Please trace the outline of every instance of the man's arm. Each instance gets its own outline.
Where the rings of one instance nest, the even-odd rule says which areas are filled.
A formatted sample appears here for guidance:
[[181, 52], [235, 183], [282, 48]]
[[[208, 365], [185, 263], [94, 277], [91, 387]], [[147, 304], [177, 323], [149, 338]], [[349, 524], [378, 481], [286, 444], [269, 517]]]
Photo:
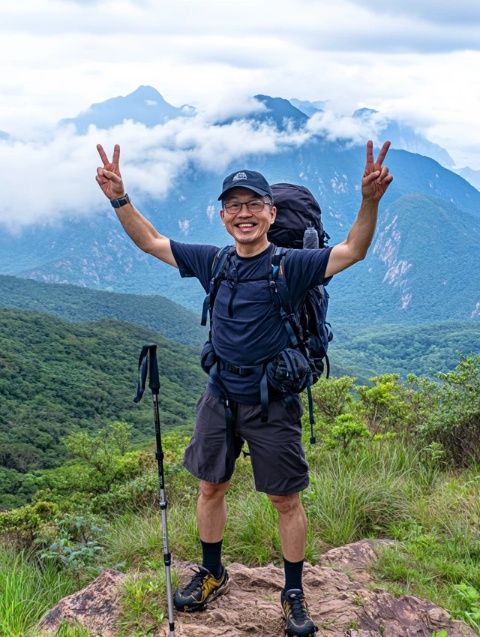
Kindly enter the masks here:
[[[124, 229], [129, 236], [140, 249], [158, 258], [168, 264], [177, 267], [171, 248], [169, 239], [158, 232], [154, 227], [130, 202], [118, 208], [114, 208]], [[96, 180], [106, 197], [110, 200], [121, 198], [125, 195], [125, 190], [119, 169], [120, 149], [119, 145], [115, 145], [112, 161], [110, 162], [102, 146], [98, 143], [97, 148], [104, 167], [98, 167]]]
[[370, 140], [367, 144], [365, 171], [362, 180], [362, 203], [356, 219], [353, 224], [345, 241], [333, 247], [330, 254], [325, 276], [327, 278], [332, 276], [361, 260], [365, 257], [372, 240], [376, 226], [379, 202], [394, 178], [389, 174], [388, 168], [382, 165], [389, 148], [390, 142], [384, 143], [376, 161], [373, 156], [373, 144]]

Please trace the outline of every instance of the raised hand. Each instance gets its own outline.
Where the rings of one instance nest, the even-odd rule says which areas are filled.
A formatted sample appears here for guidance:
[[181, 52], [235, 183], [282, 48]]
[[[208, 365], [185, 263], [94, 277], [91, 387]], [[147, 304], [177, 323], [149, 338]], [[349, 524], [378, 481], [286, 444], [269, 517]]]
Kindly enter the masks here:
[[120, 147], [117, 143], [114, 147], [113, 156], [110, 162], [102, 146], [97, 144], [97, 149], [104, 167], [98, 167], [97, 170], [96, 180], [106, 197], [112, 200], [123, 196], [125, 191], [119, 168], [120, 151]]
[[374, 160], [373, 149], [373, 142], [368, 140], [366, 151], [366, 162], [365, 169], [362, 180], [362, 195], [364, 199], [379, 201], [386, 191], [393, 179], [393, 176], [389, 174], [389, 169], [382, 165], [391, 143], [387, 140], [383, 145], [376, 160]]

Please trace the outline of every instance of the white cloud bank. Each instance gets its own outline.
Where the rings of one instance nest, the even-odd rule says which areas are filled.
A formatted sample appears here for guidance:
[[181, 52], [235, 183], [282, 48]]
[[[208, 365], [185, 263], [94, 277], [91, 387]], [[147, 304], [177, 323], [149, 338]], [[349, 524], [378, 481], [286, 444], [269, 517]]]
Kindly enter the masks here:
[[106, 201], [95, 181], [96, 167], [101, 164], [96, 149], [96, 144], [101, 143], [109, 155], [115, 143], [120, 143], [122, 151], [120, 165], [125, 184], [132, 195], [140, 193], [161, 200], [172, 186], [176, 177], [189, 165], [209, 171], [221, 173], [230, 162], [246, 155], [275, 153], [287, 146], [298, 145], [308, 138], [308, 132], [281, 133], [266, 125], [257, 125], [244, 121], [237, 121], [227, 125], [215, 126], [199, 116], [191, 118], [179, 118], [153, 128], [128, 121], [107, 131], [91, 127], [86, 135], [77, 135], [73, 127], [59, 128], [51, 139], [39, 142], [0, 141], [0, 188], [2, 192], [2, 204], [0, 210], [0, 225], [13, 232], [27, 226], [58, 221], [66, 216], [88, 216], [105, 207]]

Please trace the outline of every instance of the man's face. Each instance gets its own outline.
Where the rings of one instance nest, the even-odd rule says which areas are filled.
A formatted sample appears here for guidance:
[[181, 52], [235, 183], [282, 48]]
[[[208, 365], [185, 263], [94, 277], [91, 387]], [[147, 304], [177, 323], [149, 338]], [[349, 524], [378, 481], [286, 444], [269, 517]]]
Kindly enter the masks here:
[[268, 202], [268, 197], [263, 197], [252, 191], [245, 188], [234, 188], [227, 193], [223, 202], [223, 208], [220, 213], [226, 229], [229, 234], [234, 237], [235, 241], [242, 244], [250, 244], [265, 241], [266, 234], [275, 219], [276, 211], [275, 207]]

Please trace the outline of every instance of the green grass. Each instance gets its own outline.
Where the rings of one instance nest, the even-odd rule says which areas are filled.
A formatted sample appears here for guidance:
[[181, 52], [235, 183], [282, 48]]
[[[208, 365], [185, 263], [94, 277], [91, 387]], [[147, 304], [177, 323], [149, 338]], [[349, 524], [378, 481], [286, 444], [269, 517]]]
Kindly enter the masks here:
[[425, 469], [417, 453], [396, 440], [384, 440], [360, 446], [345, 453], [342, 449], [326, 450], [320, 446], [312, 448], [307, 452], [311, 467], [311, 486], [303, 496], [305, 507], [316, 536], [327, 545], [338, 546], [364, 538], [386, 535], [390, 524], [407, 516], [411, 506], [411, 502], [420, 496], [426, 482]]
[[409, 517], [391, 525], [389, 535], [400, 542], [398, 547], [384, 550], [374, 569], [375, 576], [383, 582], [386, 588], [397, 594], [410, 594], [426, 598], [447, 609], [454, 617], [467, 621], [480, 635], [480, 468], [474, 468], [457, 475], [441, 474], [430, 494], [424, 495], [412, 503]]
[[[361, 444], [349, 450], [327, 449], [323, 444], [305, 446], [311, 474], [311, 486], [301, 494], [309, 520], [306, 560], [315, 564], [324, 550], [367, 537], [384, 537], [397, 539], [398, 547], [383, 552], [374, 570], [375, 582], [398, 594], [414, 594], [431, 600], [478, 630], [480, 618], [480, 472], [477, 467], [454, 475], [429, 464], [422, 455], [400, 440], [387, 438]], [[122, 494], [117, 501], [114, 492], [110, 513], [102, 525], [102, 548], [97, 567], [114, 567], [133, 572], [123, 592], [122, 631], [132, 637], [160, 623], [166, 614], [162, 581], [164, 570], [160, 513], [158, 509], [156, 468], [154, 462], [146, 464], [144, 474], [118, 487]], [[282, 564], [276, 512], [266, 496], [255, 492], [250, 461], [240, 457], [227, 499], [228, 519], [224, 544], [225, 562], [238, 561], [248, 565]], [[43, 612], [74, 587], [70, 577], [47, 568], [40, 569], [23, 554], [16, 555], [4, 549], [0, 553], [0, 589], [8, 591], [0, 599], [0, 632], [7, 637], [27, 636]], [[167, 511], [170, 548], [175, 559], [199, 561], [201, 557], [195, 518], [195, 506], [198, 484], [181, 466], [180, 459], [185, 439], [166, 438], [166, 488], [169, 505]], [[65, 637], [77, 637], [79, 628], [64, 626]], [[114, 514], [116, 504], [122, 513]]]
[[6, 547], [0, 545], [0, 636], [5, 637], [25, 637], [33, 634], [34, 628], [44, 613], [58, 602], [58, 600], [74, 591], [76, 584], [70, 577], [47, 566], [41, 567], [32, 562], [25, 553], [15, 553]]
[[[156, 570], [154, 571], [131, 573], [122, 587], [121, 596], [122, 613], [119, 623], [119, 637], [145, 637], [154, 633], [168, 615], [165, 574], [165, 570]], [[178, 584], [178, 579], [175, 572], [172, 572], [172, 585], [174, 590]]]

